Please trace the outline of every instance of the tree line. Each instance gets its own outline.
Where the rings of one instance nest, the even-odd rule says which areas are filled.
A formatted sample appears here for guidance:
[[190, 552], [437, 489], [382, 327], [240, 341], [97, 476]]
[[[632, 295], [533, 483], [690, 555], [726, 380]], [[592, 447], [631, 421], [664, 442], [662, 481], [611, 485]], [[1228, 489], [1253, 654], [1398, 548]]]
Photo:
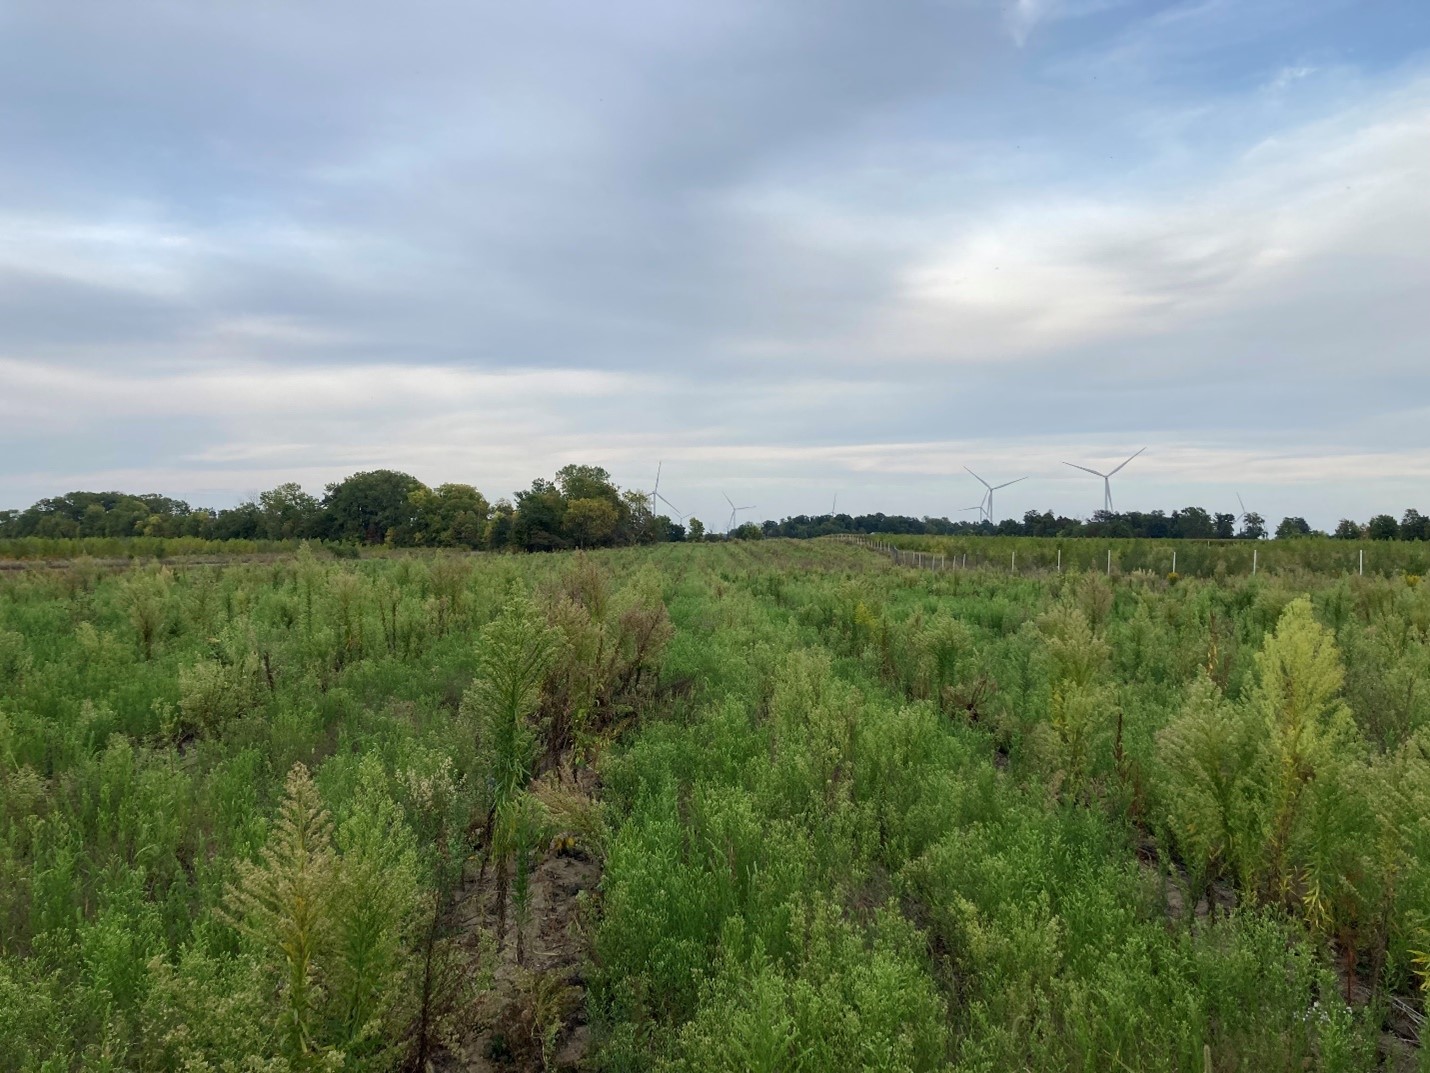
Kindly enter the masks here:
[[1365, 523], [1343, 518], [1329, 533], [1313, 529], [1303, 517], [1287, 516], [1273, 530], [1260, 514], [1211, 513], [1197, 506], [1168, 511], [1095, 512], [1089, 520], [1029, 509], [1021, 519], [953, 521], [946, 517], [838, 513], [745, 523], [728, 534], [709, 534], [697, 518], [681, 524], [651, 510], [651, 499], [642, 491], [620, 489], [600, 466], [571, 464], [507, 498], [490, 501], [471, 484], [447, 483], [432, 488], [407, 473], [386, 469], [361, 472], [327, 486], [321, 498], [311, 495], [295, 482], [287, 482], [233, 507], [212, 511], [164, 495], [78, 491], [42, 500], [25, 509], [0, 511], [0, 538], [191, 537], [213, 540], [316, 540], [347, 544], [537, 551], [706, 539], [809, 538], [835, 534], [968, 535], [1224, 540], [1326, 536], [1355, 540], [1430, 540], [1430, 517], [1411, 507], [1400, 518], [1380, 513]]
[[529, 488], [492, 502], [470, 484], [446, 483], [432, 488], [407, 473], [386, 469], [361, 472], [327, 486], [321, 499], [306, 492], [295, 482], [284, 483], [234, 507], [212, 511], [158, 494], [136, 495], [117, 492], [76, 492], [39, 501], [25, 510], [0, 512], [0, 537], [194, 537], [213, 540], [316, 540], [348, 544], [534, 551], [646, 543], [684, 539], [686, 529], [652, 513], [645, 493], [619, 489], [601, 467], [574, 464], [563, 467], [552, 479], [537, 478]]
[[953, 521], [945, 517], [914, 517], [883, 514], [796, 516], [778, 522], [748, 523], [735, 531], [735, 536], [807, 538], [835, 534], [965, 536], [975, 535], [1218, 540], [1317, 537], [1381, 540], [1430, 540], [1430, 517], [1412, 508], [1405, 511], [1399, 522], [1390, 514], [1379, 514], [1364, 524], [1344, 518], [1328, 533], [1314, 529], [1303, 517], [1287, 516], [1272, 531], [1263, 516], [1251, 511], [1239, 517], [1230, 513], [1211, 513], [1198, 506], [1166, 511], [1095, 512], [1090, 519], [1071, 518], [1046, 511], [1028, 510], [1021, 519]]

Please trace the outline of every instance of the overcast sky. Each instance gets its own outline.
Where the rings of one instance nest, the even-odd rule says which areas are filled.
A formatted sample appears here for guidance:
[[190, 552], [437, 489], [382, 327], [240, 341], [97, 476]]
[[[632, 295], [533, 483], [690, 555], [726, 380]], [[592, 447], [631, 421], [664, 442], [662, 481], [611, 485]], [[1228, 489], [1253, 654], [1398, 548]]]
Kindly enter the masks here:
[[982, 495], [964, 464], [996, 481], [1031, 475], [997, 497], [999, 517], [1043, 507], [1084, 516], [1102, 505], [1102, 483], [1059, 462], [1108, 467], [1147, 445], [1112, 486], [1118, 508], [1202, 506], [1305, 516], [1315, 524], [1430, 504], [1430, 4], [1422, 0], [1120, 0], [455, 3], [300, 0], [10, 0], [0, 5], [0, 508], [79, 488], [161, 492], [219, 506], [291, 479], [313, 491], [356, 470], [394, 466], [429, 482], [468, 481], [495, 499], [572, 460], [605, 465], [623, 486], [647, 487], [663, 459], [662, 490], [676, 506], [722, 528], [726, 493], [761, 517], [840, 510], [952, 515]]

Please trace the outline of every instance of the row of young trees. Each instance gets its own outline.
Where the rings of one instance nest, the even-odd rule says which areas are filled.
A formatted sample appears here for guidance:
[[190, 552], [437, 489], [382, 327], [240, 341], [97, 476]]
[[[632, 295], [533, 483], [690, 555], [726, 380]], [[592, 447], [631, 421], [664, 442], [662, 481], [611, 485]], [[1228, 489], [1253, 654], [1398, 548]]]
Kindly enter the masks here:
[[309, 548], [275, 563], [113, 570], [91, 561], [0, 576], [0, 1072], [83, 1070], [212, 1073], [382, 1073], [452, 1067], [484, 1024], [504, 1070], [552, 1069], [554, 1045], [578, 998], [539, 937], [534, 871], [545, 858], [565, 856], [567, 879], [600, 855], [606, 819], [573, 773], [607, 746], [616, 728], [652, 705], [671, 628], [657, 576], [641, 558], [474, 556], [439, 554], [336, 561]]

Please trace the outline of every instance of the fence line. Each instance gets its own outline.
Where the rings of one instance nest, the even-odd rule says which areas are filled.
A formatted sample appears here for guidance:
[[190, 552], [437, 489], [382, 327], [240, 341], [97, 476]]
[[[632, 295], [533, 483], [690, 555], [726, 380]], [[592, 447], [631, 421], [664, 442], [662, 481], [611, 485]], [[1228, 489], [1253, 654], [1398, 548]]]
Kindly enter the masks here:
[[[900, 548], [890, 542], [862, 534], [830, 534], [832, 539], [866, 548], [886, 556], [895, 564], [935, 572], [973, 569], [1018, 574], [1061, 573], [1063, 569], [1062, 547], [1057, 547], [1054, 562], [1040, 564], [1025, 557], [1025, 567], [1020, 572], [1017, 549], [1011, 549], [1008, 560], [997, 563], [985, 556], [976, 558], [970, 567], [968, 553], [929, 552]], [[1345, 573], [1363, 576], [1366, 571], [1365, 550], [1359, 547], [1356, 559], [1346, 566]], [[1112, 576], [1118, 564], [1113, 548], [1108, 547], [1105, 562], [1089, 568]], [[1248, 574], [1254, 577], [1275, 565], [1260, 562], [1259, 550], [1253, 546]], [[1177, 549], [1168, 550], [1171, 578], [1177, 577]], [[1307, 566], [1308, 570], [1322, 575], [1328, 572]], [[1134, 570], [1157, 570], [1148, 566], [1137, 566]], [[1118, 568], [1117, 573], [1126, 572]]]

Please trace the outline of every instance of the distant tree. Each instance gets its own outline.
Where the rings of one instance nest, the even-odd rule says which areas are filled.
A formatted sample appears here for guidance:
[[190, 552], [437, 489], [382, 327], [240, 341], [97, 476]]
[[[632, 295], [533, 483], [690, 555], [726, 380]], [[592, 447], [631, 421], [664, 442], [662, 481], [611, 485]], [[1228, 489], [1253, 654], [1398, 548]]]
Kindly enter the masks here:
[[1379, 514], [1372, 518], [1367, 527], [1366, 534], [1369, 539], [1386, 541], [1399, 539], [1399, 526], [1394, 517], [1388, 514]]
[[1310, 535], [1311, 528], [1304, 518], [1287, 516], [1278, 524], [1275, 535], [1277, 539], [1290, 539]]
[[471, 485], [458, 483], [446, 483], [435, 489], [420, 487], [409, 494], [409, 501], [413, 509], [410, 531], [404, 531], [400, 543], [417, 545], [474, 548], [482, 545], [486, 531], [486, 524], [491, 508], [484, 496]]
[[616, 503], [620, 497], [620, 492], [611, 481], [608, 471], [598, 466], [570, 464], [557, 471], [555, 483], [569, 500], [596, 498], [604, 498]]
[[688, 540], [696, 542], [702, 542], [705, 538], [705, 528], [702, 522], [697, 518], [692, 517], [689, 521], [688, 526]]
[[515, 546], [515, 509], [509, 501], [501, 498], [493, 507], [484, 532], [484, 546], [490, 550], [503, 550]]
[[1228, 513], [1215, 513], [1213, 522], [1214, 536], [1218, 539], [1233, 539], [1235, 535], [1235, 515]]
[[411, 494], [426, 487], [416, 478], [401, 472], [384, 469], [357, 473], [340, 482], [328, 485], [323, 503], [325, 535], [330, 539], [371, 544], [382, 544], [390, 533], [401, 534], [413, 528], [416, 515], [411, 503]]
[[758, 524], [753, 522], [746, 522], [737, 527], [731, 534], [732, 539], [745, 540], [758, 540], [763, 538], [764, 534], [762, 527]]
[[1361, 525], [1349, 519], [1341, 519], [1333, 532], [1334, 538], [1350, 540], [1362, 539], [1363, 534]]
[[513, 545], [528, 551], [555, 550], [569, 546], [562, 532], [567, 499], [557, 484], [542, 478], [535, 479], [529, 489], [516, 494], [515, 515], [512, 538]]
[[1038, 512], [1035, 508], [1026, 511], [1023, 519], [1022, 528], [1024, 535], [1033, 536], [1052, 536], [1057, 534], [1057, 520], [1051, 511]]
[[1412, 508], [1406, 510], [1400, 523], [1400, 539], [1405, 540], [1430, 540], [1430, 517], [1423, 515], [1416, 509]]
[[305, 492], [297, 482], [287, 482], [259, 495], [258, 506], [261, 516], [260, 523], [268, 539], [293, 539], [313, 535], [319, 523], [321, 509], [318, 500]]
[[263, 536], [263, 516], [258, 503], [248, 501], [231, 508], [219, 511], [210, 525], [210, 532], [213, 539], [221, 540], [232, 539], [254, 539]]
[[655, 516], [651, 513], [649, 497], [643, 492], [635, 490], [626, 490], [618, 494], [614, 501], [618, 514], [618, 523], [610, 542], [619, 544], [650, 543], [664, 540], [667, 532], [656, 520]]
[[579, 547], [597, 546], [609, 543], [620, 519], [617, 509], [607, 498], [575, 498], [567, 503], [563, 521], [564, 534], [567, 540]]
[[1248, 512], [1243, 517], [1243, 524], [1238, 536], [1242, 539], [1250, 539], [1255, 540], [1264, 539], [1267, 535], [1267, 530], [1264, 518], [1255, 512]]
[[1171, 517], [1171, 536], [1187, 539], [1212, 539], [1216, 534], [1215, 525], [1212, 517], [1205, 509], [1198, 507], [1188, 507], [1178, 511], [1174, 511]]

